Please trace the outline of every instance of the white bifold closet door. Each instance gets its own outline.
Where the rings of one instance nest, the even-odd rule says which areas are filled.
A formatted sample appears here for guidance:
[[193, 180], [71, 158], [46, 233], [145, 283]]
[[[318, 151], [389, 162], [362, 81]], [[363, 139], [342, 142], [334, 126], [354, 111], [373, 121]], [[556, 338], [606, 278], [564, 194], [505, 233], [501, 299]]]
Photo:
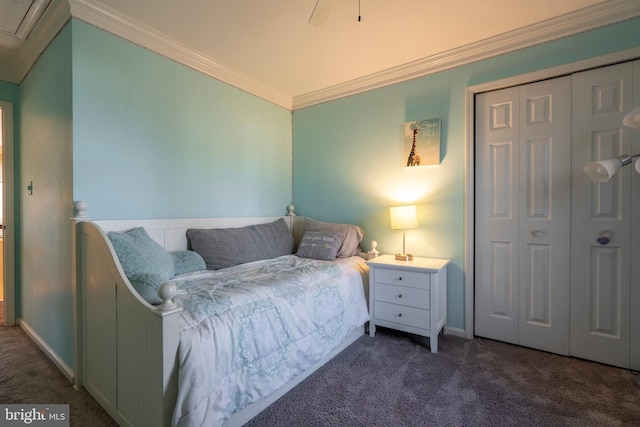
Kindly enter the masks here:
[[570, 233], [571, 143], [571, 77], [563, 77], [478, 95], [476, 99], [476, 171], [475, 304], [475, 334], [481, 336], [561, 354], [569, 354]]
[[[571, 337], [570, 342], [571, 355], [617, 366], [638, 368], [638, 337], [630, 339], [632, 332], [638, 333], [640, 322], [636, 313], [635, 326], [632, 321], [632, 311], [639, 311], [638, 296], [640, 278], [637, 273], [632, 278], [632, 263], [640, 264], [637, 245], [640, 225], [640, 211], [632, 206], [640, 197], [640, 181], [632, 166], [624, 167], [607, 183], [592, 183], [581, 169], [591, 161], [613, 158], [621, 154], [633, 154], [640, 151], [637, 132], [621, 124], [625, 113], [640, 104], [640, 97], [633, 101], [633, 85], [640, 86], [640, 61], [635, 61], [579, 73], [573, 75], [573, 162], [572, 205]], [[636, 346], [636, 362], [630, 364], [633, 342]], [[632, 250], [632, 228], [635, 229], [635, 260]], [[635, 303], [630, 299], [635, 291]]]
[[640, 60], [595, 69], [543, 82], [482, 94], [476, 97], [475, 330], [476, 335], [631, 369], [640, 369], [640, 176], [632, 166], [624, 167], [607, 183], [592, 183], [581, 168], [592, 161], [640, 153], [640, 131], [622, 126], [624, 115], [640, 104]]

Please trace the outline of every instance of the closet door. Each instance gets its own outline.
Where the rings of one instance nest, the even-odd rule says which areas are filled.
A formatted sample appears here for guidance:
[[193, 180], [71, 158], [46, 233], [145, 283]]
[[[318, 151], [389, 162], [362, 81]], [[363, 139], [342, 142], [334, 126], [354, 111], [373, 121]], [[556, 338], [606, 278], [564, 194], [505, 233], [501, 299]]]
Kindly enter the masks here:
[[[640, 370], [640, 173], [632, 172], [632, 189], [631, 244], [631, 295], [630, 302], [631, 306], [630, 313], [630, 368], [637, 371]], [[634, 81], [633, 92], [633, 107], [640, 107], [640, 60], [633, 62], [633, 77]], [[632, 131], [632, 153], [640, 153], [640, 129], [636, 129]]]
[[[591, 161], [612, 158], [624, 153], [632, 154], [632, 130], [622, 125], [623, 116], [632, 108], [633, 63], [625, 63], [575, 74], [573, 78], [573, 135], [572, 231], [571, 314], [571, 355], [621, 367], [629, 367], [630, 347], [631, 213], [632, 195], [631, 188], [633, 168], [628, 166], [619, 171], [611, 180], [605, 183], [592, 183], [581, 168]], [[597, 242], [602, 236], [610, 240]]]
[[518, 344], [518, 288], [519, 266], [518, 258], [519, 248], [519, 208], [520, 204], [519, 167], [520, 150], [519, 137], [519, 88], [511, 88], [482, 94], [476, 97], [476, 152], [475, 227], [475, 324], [474, 331], [476, 335]]
[[479, 95], [476, 100], [476, 284], [475, 331], [477, 335], [568, 355], [569, 326], [570, 188], [571, 131], [570, 126], [570, 77], [565, 77]]
[[570, 232], [571, 140], [571, 77], [562, 77], [521, 87], [520, 150], [520, 217], [519, 334], [519, 344], [564, 355], [569, 355]]

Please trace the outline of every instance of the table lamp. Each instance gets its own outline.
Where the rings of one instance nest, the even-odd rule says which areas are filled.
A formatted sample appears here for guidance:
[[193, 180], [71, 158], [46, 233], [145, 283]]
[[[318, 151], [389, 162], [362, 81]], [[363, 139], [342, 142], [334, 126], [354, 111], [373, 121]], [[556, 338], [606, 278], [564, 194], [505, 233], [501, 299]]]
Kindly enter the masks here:
[[415, 205], [408, 205], [406, 206], [391, 207], [390, 212], [391, 228], [394, 230], [403, 230], [403, 245], [401, 254], [396, 254], [395, 259], [397, 260], [408, 261], [413, 259], [412, 255], [406, 253], [405, 242], [405, 232], [404, 230], [418, 227], [416, 207]]

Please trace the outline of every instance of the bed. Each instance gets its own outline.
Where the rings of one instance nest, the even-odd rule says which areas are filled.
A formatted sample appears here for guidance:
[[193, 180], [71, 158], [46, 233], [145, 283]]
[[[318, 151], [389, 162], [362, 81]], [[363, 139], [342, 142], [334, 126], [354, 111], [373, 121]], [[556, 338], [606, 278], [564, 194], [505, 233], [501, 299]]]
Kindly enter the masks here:
[[[280, 217], [189, 219], [93, 222], [81, 215], [76, 217], [78, 326], [78, 363], [76, 385], [85, 388], [120, 425], [137, 426], [202, 425], [242, 425], [252, 418], [361, 336], [368, 318], [367, 303], [368, 270], [359, 253], [360, 234], [356, 251], [342, 252], [348, 232], [361, 232], [358, 226], [325, 223], [291, 215]], [[134, 230], [140, 230], [175, 261], [171, 279], [156, 288], [147, 288], [158, 267], [142, 276], [132, 276], [123, 257], [120, 238], [129, 236]], [[282, 230], [283, 222], [299, 255], [270, 253], [274, 223]], [[255, 228], [258, 236], [249, 234], [252, 249], [238, 250], [237, 243]], [[212, 234], [218, 238], [215, 245], [207, 245]], [[143, 259], [156, 259], [143, 252]]]

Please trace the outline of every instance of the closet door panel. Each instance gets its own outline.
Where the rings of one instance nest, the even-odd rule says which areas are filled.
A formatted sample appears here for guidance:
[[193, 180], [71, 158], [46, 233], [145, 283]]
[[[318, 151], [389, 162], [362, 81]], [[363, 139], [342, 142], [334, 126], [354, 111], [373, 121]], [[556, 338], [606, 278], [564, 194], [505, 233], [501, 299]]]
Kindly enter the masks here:
[[476, 236], [475, 245], [476, 267], [475, 306], [475, 334], [512, 343], [518, 342], [518, 240], [518, 223], [519, 195], [518, 191], [519, 157], [518, 135], [519, 107], [519, 88], [511, 88], [479, 95], [476, 104], [476, 134], [478, 143], [476, 147], [476, 164], [483, 166], [476, 169]]
[[[632, 172], [632, 192], [631, 199], [632, 207], [631, 230], [631, 277], [630, 302], [631, 306], [630, 315], [630, 368], [634, 370], [640, 370], [640, 173]], [[632, 107], [640, 107], [640, 60], [633, 62], [633, 102]], [[632, 154], [640, 153], [640, 129], [631, 130], [632, 138]]]
[[592, 247], [591, 254], [590, 267], [589, 300], [591, 306], [589, 322], [592, 333], [615, 339], [619, 339], [621, 335], [620, 313], [621, 307], [626, 301], [622, 301], [620, 297], [623, 290], [623, 286], [620, 275], [622, 256], [620, 248], [610, 247]]
[[572, 244], [571, 271], [571, 330], [570, 343], [571, 355], [622, 367], [629, 367], [630, 341], [631, 201], [631, 167], [622, 168], [608, 183], [592, 183], [581, 168], [592, 161], [611, 158], [624, 153], [629, 154], [632, 147], [632, 131], [622, 125], [622, 119], [632, 105], [633, 64], [625, 63], [573, 75], [573, 135], [571, 240]]
[[568, 354], [569, 333], [570, 229], [570, 182], [571, 130], [569, 125], [571, 118], [571, 81], [569, 76], [522, 86], [520, 93], [520, 181], [519, 190], [520, 194], [519, 243], [520, 247], [519, 270], [519, 344], [560, 354]]

